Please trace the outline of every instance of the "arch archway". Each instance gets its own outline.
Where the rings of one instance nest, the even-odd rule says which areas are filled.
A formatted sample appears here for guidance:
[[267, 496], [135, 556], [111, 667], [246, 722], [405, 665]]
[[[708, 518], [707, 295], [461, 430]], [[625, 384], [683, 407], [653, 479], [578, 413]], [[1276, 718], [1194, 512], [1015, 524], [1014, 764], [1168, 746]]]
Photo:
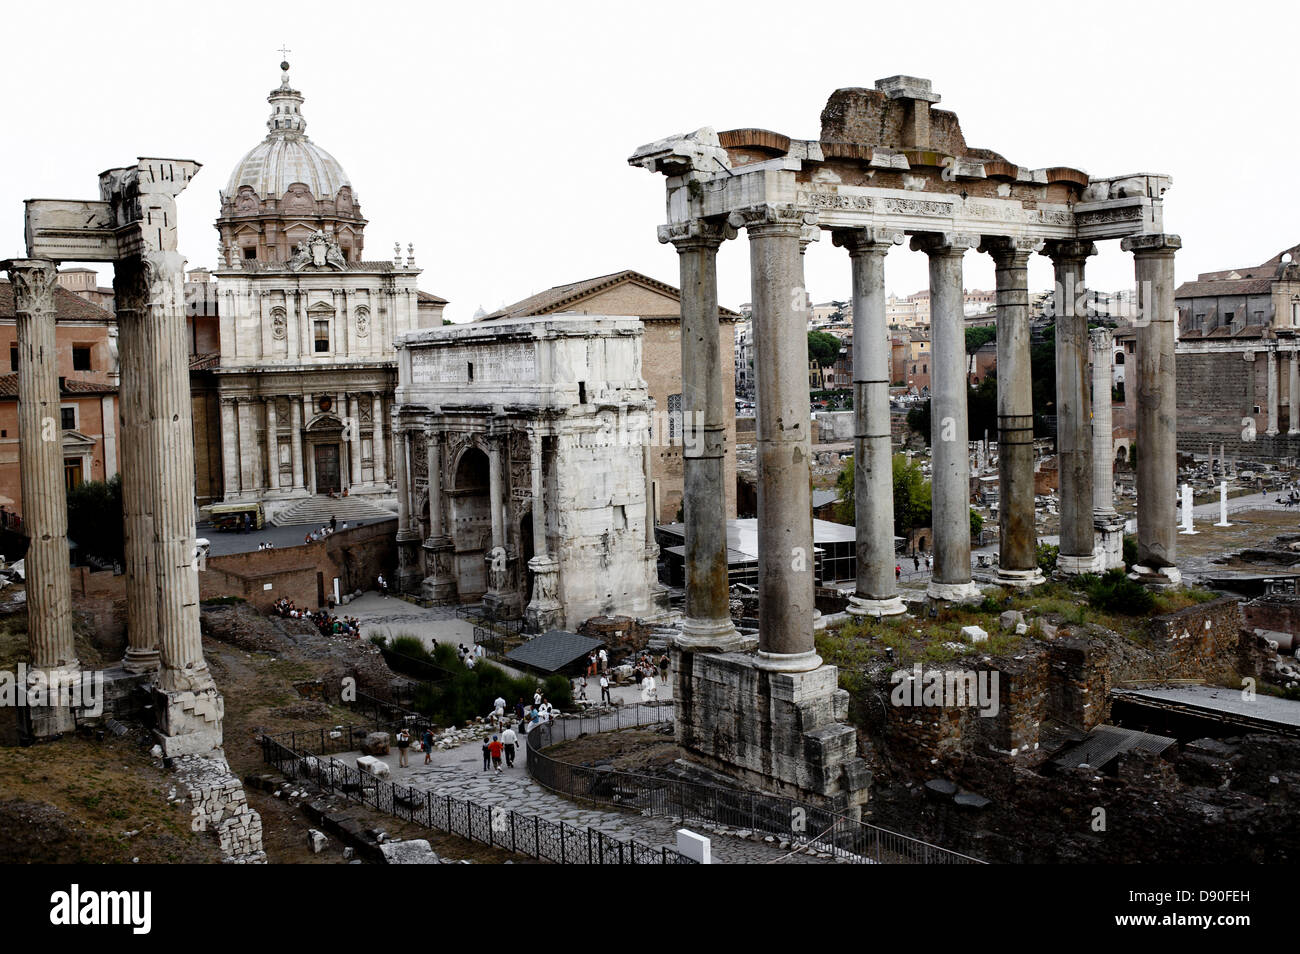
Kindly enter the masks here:
[[469, 446], [461, 453], [452, 471], [451, 485], [447, 493], [457, 589], [463, 598], [471, 600], [479, 598], [488, 590], [485, 559], [491, 544], [491, 518], [489, 461], [486, 453], [479, 446]]

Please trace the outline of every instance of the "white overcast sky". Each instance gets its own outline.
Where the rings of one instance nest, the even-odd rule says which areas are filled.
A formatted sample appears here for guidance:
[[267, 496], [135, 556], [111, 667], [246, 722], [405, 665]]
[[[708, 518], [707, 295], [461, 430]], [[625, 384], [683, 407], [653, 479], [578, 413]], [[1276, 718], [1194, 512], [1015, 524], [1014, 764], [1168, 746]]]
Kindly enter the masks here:
[[[97, 198], [97, 174], [141, 156], [192, 158], [205, 165], [180, 201], [181, 247], [191, 267], [215, 265], [217, 197], [236, 161], [265, 135], [266, 94], [279, 83], [279, 46], [288, 44], [293, 85], [304, 93], [308, 134], [345, 167], [368, 217], [366, 258], [389, 258], [394, 241], [414, 242], [422, 287], [451, 300], [447, 315], [459, 321], [551, 286], [628, 268], [678, 284], [676, 253], [656, 241], [655, 228], [664, 218], [663, 179], [625, 164], [638, 144], [700, 127], [763, 126], [801, 139], [818, 137], [820, 111], [831, 91], [899, 73], [931, 78], [945, 108], [958, 113], [968, 145], [996, 150], [1022, 166], [1070, 165], [1099, 176], [1145, 171], [1171, 174], [1175, 184], [1166, 197], [1166, 228], [1183, 236], [1177, 276], [1258, 263], [1300, 241], [1300, 137], [1295, 84], [1300, 6], [1294, 3], [928, 3], [820, 2], [662, 3], [337, 3], [160, 5], [120, 2], [7, 4], [0, 18], [0, 85], [9, 96], [0, 145], [0, 258], [23, 254], [23, 198]], [[807, 255], [808, 288], [816, 301], [849, 297], [848, 257], [825, 237]], [[733, 307], [751, 298], [744, 235], [719, 255], [720, 300]], [[1132, 284], [1132, 260], [1110, 241], [1089, 267], [1089, 285], [1108, 290]], [[926, 284], [925, 256], [897, 249], [886, 263], [889, 290], [906, 295]], [[966, 256], [966, 287], [992, 287], [991, 262], [973, 251]], [[1030, 271], [1032, 287], [1048, 286], [1051, 266], [1041, 258]]]

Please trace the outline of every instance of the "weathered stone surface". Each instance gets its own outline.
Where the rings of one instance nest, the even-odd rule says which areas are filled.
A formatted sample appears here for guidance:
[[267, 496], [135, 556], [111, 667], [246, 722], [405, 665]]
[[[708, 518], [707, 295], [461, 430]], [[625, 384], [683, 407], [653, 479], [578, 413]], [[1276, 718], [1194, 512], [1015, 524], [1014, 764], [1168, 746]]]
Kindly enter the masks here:
[[356, 762], [357, 767], [360, 771], [378, 778], [388, 778], [390, 775], [390, 768], [386, 762], [372, 756], [360, 756]]
[[362, 751], [371, 756], [386, 755], [390, 753], [390, 736], [388, 732], [377, 731], [368, 733], [362, 745]]
[[432, 849], [428, 841], [423, 839], [415, 839], [402, 841], [384, 841], [379, 847], [385, 863], [390, 864], [440, 864], [440, 858]]
[[324, 833], [316, 829], [310, 829], [307, 834], [307, 841], [309, 849], [314, 853], [320, 853], [326, 847], [328, 840]]

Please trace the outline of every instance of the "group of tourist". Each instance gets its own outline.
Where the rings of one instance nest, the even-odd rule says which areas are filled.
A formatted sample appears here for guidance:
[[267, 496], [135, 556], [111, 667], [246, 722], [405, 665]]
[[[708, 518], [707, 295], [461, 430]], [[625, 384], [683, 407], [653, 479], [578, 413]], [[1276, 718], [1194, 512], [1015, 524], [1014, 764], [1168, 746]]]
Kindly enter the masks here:
[[268, 541], [259, 542], [258, 549], [260, 551], [274, 549], [275, 545], [273, 541], [267, 540]]
[[475, 644], [472, 648], [467, 647], [463, 644], [458, 644], [458, 657], [461, 663], [472, 670], [480, 659], [484, 658], [484, 650], [482, 644]]
[[360, 621], [352, 617], [338, 617], [324, 610], [313, 612], [298, 607], [292, 599], [280, 598], [273, 606], [273, 612], [284, 618], [309, 620], [318, 628], [322, 635], [340, 635], [360, 638]]
[[596, 651], [589, 653], [588, 657], [587, 676], [593, 676], [598, 673], [607, 673], [609, 664], [608, 654], [605, 648], [601, 647], [598, 652]]

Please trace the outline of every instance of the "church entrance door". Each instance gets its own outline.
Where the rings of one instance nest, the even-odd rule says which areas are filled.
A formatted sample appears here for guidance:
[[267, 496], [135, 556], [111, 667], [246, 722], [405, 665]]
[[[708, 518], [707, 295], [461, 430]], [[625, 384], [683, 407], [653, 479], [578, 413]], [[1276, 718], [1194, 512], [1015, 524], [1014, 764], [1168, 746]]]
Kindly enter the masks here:
[[316, 493], [321, 494], [340, 492], [339, 444], [315, 444], [315, 453]]

